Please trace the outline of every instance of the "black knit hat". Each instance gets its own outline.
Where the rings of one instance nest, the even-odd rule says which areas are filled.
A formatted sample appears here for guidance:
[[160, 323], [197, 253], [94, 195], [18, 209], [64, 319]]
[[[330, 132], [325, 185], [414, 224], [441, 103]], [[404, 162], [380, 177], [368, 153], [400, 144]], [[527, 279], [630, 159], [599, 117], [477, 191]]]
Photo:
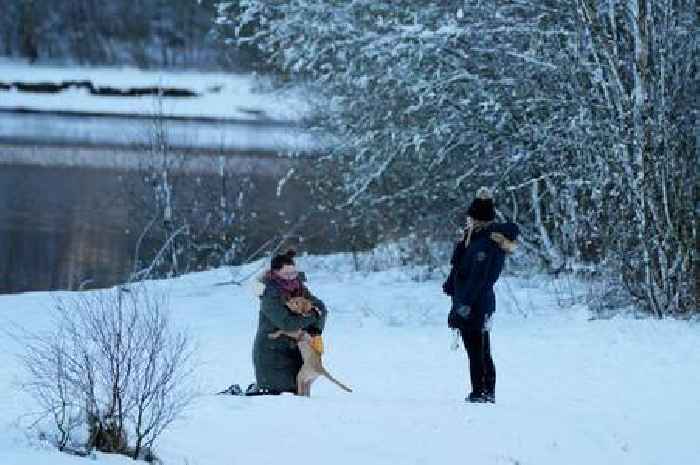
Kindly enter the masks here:
[[479, 221], [489, 222], [494, 220], [496, 216], [493, 199], [490, 191], [487, 187], [483, 187], [478, 190], [476, 198], [472, 202], [467, 212], [469, 217]]
[[296, 252], [291, 249], [283, 254], [278, 254], [273, 257], [271, 261], [271, 270], [278, 270], [287, 265], [295, 265], [294, 260], [295, 255], [296, 257]]

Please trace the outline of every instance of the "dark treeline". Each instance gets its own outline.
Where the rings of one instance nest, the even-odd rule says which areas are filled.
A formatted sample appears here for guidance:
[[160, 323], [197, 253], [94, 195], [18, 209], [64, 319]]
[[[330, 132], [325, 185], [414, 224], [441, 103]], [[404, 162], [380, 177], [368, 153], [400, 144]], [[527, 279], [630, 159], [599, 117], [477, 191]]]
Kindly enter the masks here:
[[42, 62], [73, 63], [96, 65], [133, 65], [141, 67], [181, 67], [214, 68], [237, 65], [244, 61], [239, 52], [230, 52], [220, 46], [211, 32], [216, 14], [216, 2], [212, 0], [116, 0], [104, 1], [82, 0], [3, 0], [0, 17], [0, 55]]

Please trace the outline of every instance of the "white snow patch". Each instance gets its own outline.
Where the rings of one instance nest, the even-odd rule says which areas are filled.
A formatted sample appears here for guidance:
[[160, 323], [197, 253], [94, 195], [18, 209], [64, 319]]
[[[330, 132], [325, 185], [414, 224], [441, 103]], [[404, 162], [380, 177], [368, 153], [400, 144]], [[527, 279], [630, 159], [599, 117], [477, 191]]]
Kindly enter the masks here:
[[[307, 271], [312, 290], [326, 301], [331, 312], [325, 336], [327, 369], [356, 390], [348, 395], [324, 380], [316, 382], [311, 400], [291, 396], [246, 398], [203, 395], [185, 417], [164, 434], [156, 450], [166, 464], [214, 465], [231, 464], [327, 463], [336, 465], [379, 464], [440, 464], [466, 462], [484, 465], [529, 464], [690, 465], [700, 463], [700, 447], [695, 433], [700, 411], [696, 388], [700, 385], [700, 336], [697, 325], [676, 321], [618, 319], [590, 321], [585, 307], [562, 309], [556, 305], [549, 280], [503, 277], [497, 289], [498, 308], [492, 339], [498, 374], [497, 405], [467, 405], [462, 400], [467, 391], [466, 355], [449, 350], [450, 334], [445, 325], [449, 301], [440, 291], [440, 281], [416, 282], [406, 278], [410, 273], [400, 269], [371, 273], [355, 273], [347, 255], [301, 258], [299, 266]], [[234, 382], [245, 385], [253, 379], [250, 351], [257, 322], [257, 299], [246, 286], [215, 286], [231, 278], [228, 270], [221, 269], [152, 283], [169, 292], [174, 319], [192, 331], [201, 349], [198, 379], [207, 393], [216, 392]], [[32, 403], [14, 381], [20, 370], [14, 354], [23, 348], [0, 331], [0, 413], [0, 463], [11, 465], [72, 465], [88, 462], [52, 451], [24, 434], [22, 416], [33, 411]], [[48, 324], [52, 295], [46, 292], [0, 297], [0, 327], [9, 328], [12, 323], [39, 330]], [[123, 458], [98, 455], [95, 463], [120, 465], [134, 462]], [[239, 276], [254, 275], [259, 263], [236, 270]]]

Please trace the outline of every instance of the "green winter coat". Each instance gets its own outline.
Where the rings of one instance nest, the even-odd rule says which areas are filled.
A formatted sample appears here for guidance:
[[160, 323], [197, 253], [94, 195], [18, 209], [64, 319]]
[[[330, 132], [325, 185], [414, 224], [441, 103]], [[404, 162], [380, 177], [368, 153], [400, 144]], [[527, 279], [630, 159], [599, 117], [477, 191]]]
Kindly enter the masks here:
[[[253, 359], [256, 381], [258, 388], [281, 392], [296, 392], [296, 378], [302, 364], [301, 354], [295, 343], [290, 339], [284, 336], [277, 339], [270, 339], [267, 335], [278, 330], [293, 330], [313, 328], [318, 331], [323, 331], [327, 314], [326, 308], [322, 301], [309, 293], [308, 297], [321, 312], [321, 316], [316, 315], [304, 317], [293, 314], [286, 306], [283, 296], [276, 286], [266, 280], [264, 290], [260, 298], [260, 307], [259, 322], [253, 348]], [[305, 278], [300, 274], [302, 281]]]

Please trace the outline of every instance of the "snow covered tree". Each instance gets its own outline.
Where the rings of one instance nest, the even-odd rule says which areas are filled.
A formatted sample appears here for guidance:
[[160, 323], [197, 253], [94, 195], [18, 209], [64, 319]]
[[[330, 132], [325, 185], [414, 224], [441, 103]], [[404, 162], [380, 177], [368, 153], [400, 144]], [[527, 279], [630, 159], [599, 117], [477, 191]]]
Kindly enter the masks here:
[[352, 222], [379, 225], [379, 237], [395, 237], [419, 230], [449, 233], [475, 187], [489, 184], [500, 194], [502, 214], [518, 219], [525, 230], [526, 243], [551, 269], [570, 268], [580, 262], [603, 263], [620, 272], [627, 290], [657, 315], [689, 309], [690, 269], [697, 226], [692, 216], [697, 188], [678, 181], [692, 178], [694, 146], [692, 114], [687, 104], [697, 93], [697, 18], [691, 2], [560, 0], [503, 2], [495, 1], [274, 1], [242, 0], [219, 3], [220, 21], [239, 45], [256, 45], [287, 81], [305, 80], [316, 105], [315, 118], [308, 122], [326, 142], [327, 152], [318, 161], [321, 177], [334, 192], [332, 206], [353, 209]]
[[585, 53], [580, 65], [592, 76], [596, 120], [606, 123], [597, 139], [607, 143], [593, 152], [605, 176], [594, 181], [606, 196], [604, 210], [616, 212], [601, 224], [615, 267], [622, 273], [623, 281], [632, 295], [659, 316], [697, 308], [697, 296], [692, 296], [691, 283], [698, 271], [692, 268], [697, 261], [697, 203], [698, 199], [697, 140], [693, 135], [698, 129], [693, 102], [697, 102], [700, 54], [696, 5], [689, 1], [654, 1], [646, 0], [602, 1], [578, 0], [577, 5]]
[[[357, 206], [362, 213], [391, 208], [395, 222], [390, 229], [438, 221], [464, 206], [468, 193], [483, 182], [491, 184], [498, 173], [509, 172], [508, 167], [518, 162], [522, 151], [513, 144], [513, 133], [528, 134], [527, 128], [518, 128], [517, 105], [538, 96], [517, 94], [518, 82], [513, 78], [525, 68], [531, 73], [544, 75], [548, 66], [526, 55], [531, 36], [537, 32], [537, 11], [504, 14], [501, 21], [491, 20], [495, 5], [485, 1], [466, 6], [463, 2], [267, 2], [241, 1], [245, 13], [231, 20], [236, 31], [244, 28], [257, 32], [240, 38], [241, 43], [255, 42], [286, 73], [309, 79], [319, 99], [314, 128], [332, 136], [330, 162], [344, 167], [343, 187], [347, 195], [347, 205]], [[501, 59], [509, 55], [522, 66], [509, 68]], [[507, 41], [496, 39], [508, 30], [513, 32]]]

